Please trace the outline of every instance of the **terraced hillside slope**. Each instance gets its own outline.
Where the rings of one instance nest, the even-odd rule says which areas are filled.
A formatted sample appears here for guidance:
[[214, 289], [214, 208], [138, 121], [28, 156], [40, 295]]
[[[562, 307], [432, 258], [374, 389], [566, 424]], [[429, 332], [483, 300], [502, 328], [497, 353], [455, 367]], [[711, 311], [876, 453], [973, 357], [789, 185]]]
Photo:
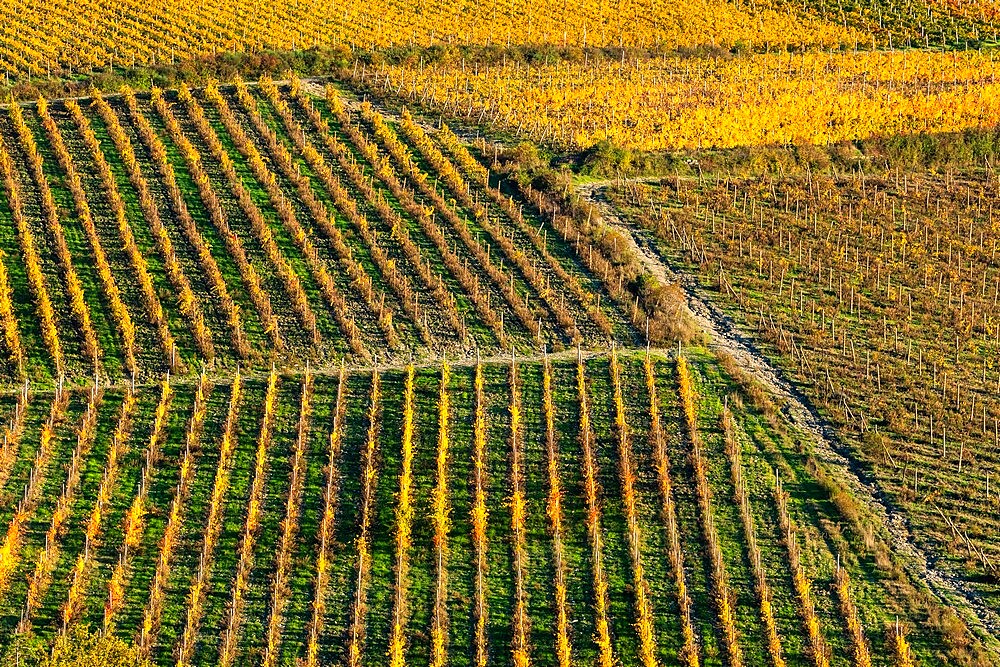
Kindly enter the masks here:
[[961, 636], [923, 619], [947, 614], [895, 564], [880, 530], [819, 463], [808, 435], [787, 421], [761, 388], [724, 360], [697, 348], [677, 353], [562, 354], [546, 358], [426, 366], [202, 377], [143, 386], [68, 388], [6, 397], [5, 408], [11, 419], [3, 452], [4, 537], [0, 552], [0, 636], [5, 643], [26, 632], [48, 637], [79, 621], [134, 642], [156, 664], [538, 664], [714, 664], [902, 665], [947, 655]]
[[388, 119], [368, 104], [348, 104], [334, 88], [321, 100], [298, 87], [269, 84], [110, 97], [10, 107], [0, 114], [0, 162], [4, 195], [0, 209], [0, 237], [6, 251], [0, 266], [0, 314], [5, 377], [55, 383], [60, 376], [127, 378], [194, 372], [203, 367], [329, 364], [346, 355], [359, 361], [388, 360], [429, 353], [469, 354], [473, 350], [564, 348], [579, 344], [644, 340], [649, 313], [635, 294], [635, 279], [570, 227], [552, 228], [538, 208], [467, 176], [437, 139], [411, 120]]

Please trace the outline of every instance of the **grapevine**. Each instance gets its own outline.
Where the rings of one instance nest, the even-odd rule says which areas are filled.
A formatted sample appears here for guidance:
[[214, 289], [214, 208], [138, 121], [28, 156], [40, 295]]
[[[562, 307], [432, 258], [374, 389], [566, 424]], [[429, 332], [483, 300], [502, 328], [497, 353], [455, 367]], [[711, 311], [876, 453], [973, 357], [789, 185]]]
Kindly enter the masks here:
[[64, 419], [69, 401], [69, 394], [60, 381], [55, 392], [47, 419], [41, 429], [39, 446], [33, 459], [28, 484], [7, 527], [0, 549], [0, 595], [6, 596], [12, 583], [11, 578], [21, 558], [24, 535], [28, 522], [33, 518], [43, 491], [43, 485], [48, 474], [54, 447], [56, 443], [56, 427]]
[[17, 319], [13, 311], [13, 303], [9, 277], [4, 260], [6, 253], [0, 252], [0, 327], [3, 331], [3, 335], [12, 365], [16, 370], [18, 376], [24, 376], [24, 351], [22, 347]]
[[495, 49], [522, 44], [575, 49], [660, 51], [695, 50], [710, 44], [725, 52], [731, 49], [798, 51], [808, 48], [831, 49], [846, 45], [891, 43], [894, 34], [899, 45], [911, 38], [921, 45], [933, 35], [955, 32], [955, 42], [977, 38], [991, 29], [996, 9], [992, 1], [973, 5], [931, 3], [918, 11], [910, 4], [888, 7], [874, 21], [870, 7], [848, 8], [809, 3], [808, 14], [805, 6], [775, 2], [749, 6], [710, 0], [694, 6], [665, 5], [648, 0], [626, 0], [611, 5], [590, 0], [571, 5], [551, 0], [518, 0], [481, 9], [467, 4], [380, 0], [362, 5], [286, 4], [269, 0], [248, 6], [228, 0], [191, 4], [170, 0], [146, 3], [130, 0], [111, 5], [92, 0], [78, 3], [30, 1], [0, 5], [7, 19], [0, 40], [0, 69], [13, 78], [65, 76], [109, 68], [165, 67], [187, 61], [202, 61], [227, 51], [245, 54], [347, 48], [382, 49], [473, 45]]
[[83, 613], [84, 599], [92, 568], [97, 543], [103, 528], [103, 522], [122, 467], [122, 459], [128, 450], [128, 446], [137, 399], [136, 391], [130, 385], [123, 399], [104, 470], [94, 506], [87, 521], [83, 553], [78, 555], [72, 572], [69, 591], [61, 610], [63, 629], [67, 628]]
[[[177, 346], [169, 329], [166, 317], [151, 276], [147, 262], [136, 242], [132, 227], [126, 215], [124, 202], [116, 184], [115, 177], [95, 135], [89, 121], [83, 114], [77, 101], [69, 100], [66, 104], [75, 124], [100, 172], [101, 181], [115, 217], [120, 238], [139, 283], [145, 302], [147, 315], [156, 327], [164, 356], [169, 360]], [[176, 359], [170, 371], [177, 372], [182, 369]], [[104, 259], [102, 264], [106, 266], [108, 260]]]
[[788, 513], [787, 504], [788, 495], [782, 488], [780, 480], [776, 476], [773, 491], [778, 512], [779, 526], [786, 549], [790, 570], [801, 616], [809, 643], [810, 654], [815, 667], [829, 667], [828, 649], [815, 608], [815, 604], [812, 595], [812, 585], [803, 569], [797, 535]]
[[723, 410], [721, 420], [726, 452], [730, 465], [730, 474], [733, 485], [735, 501], [740, 511], [741, 523], [754, 578], [754, 582], [762, 620], [766, 631], [768, 649], [773, 667], [785, 667], [782, 644], [774, 614], [773, 599], [756, 536], [756, 529], [746, 485], [743, 475], [742, 451], [737, 437], [733, 414], [726, 405]]
[[232, 593], [221, 641], [218, 663], [219, 667], [229, 667], [235, 660], [247, 593], [254, 564], [254, 551], [260, 528], [266, 481], [268, 453], [272, 439], [277, 397], [278, 375], [273, 366], [267, 382], [253, 470], [253, 478], [239, 549], [239, 558], [232, 586]]
[[359, 531], [355, 540], [357, 558], [355, 594], [351, 606], [349, 632], [347, 640], [347, 664], [351, 667], [360, 667], [365, 636], [368, 588], [370, 581], [371, 558], [370, 547], [370, 533], [377, 473], [377, 461], [378, 443], [381, 426], [381, 379], [376, 369], [372, 372], [371, 389], [367, 414], [367, 431], [362, 460], [363, 468]]
[[[293, 88], [289, 94], [299, 105], [318, 134], [324, 148], [334, 156], [337, 163], [346, 174], [351, 185], [361, 193], [364, 199], [377, 213], [379, 218], [389, 226], [391, 238], [399, 244], [401, 252], [417, 273], [421, 283], [446, 310], [449, 322], [457, 332], [461, 325], [456, 313], [449, 307], [454, 306], [454, 297], [446, 289], [440, 277], [434, 275], [421, 257], [420, 250], [411, 239], [402, 219], [385, 198], [363, 174], [361, 168], [348, 151], [346, 145], [332, 135], [329, 125], [309, 99]], [[330, 167], [323, 169], [316, 167], [333, 199], [370, 245], [373, 259], [383, 265], [387, 276], [396, 275], [397, 279], [388, 278], [397, 283], [400, 297], [411, 318], [415, 319], [425, 341], [432, 339], [425, 313], [419, 303], [419, 292], [412, 285], [407, 275], [402, 273], [379, 240], [378, 232], [358, 209], [358, 205], [336, 178]], [[354, 127], [344, 128], [350, 140], [361, 150], [370, 155], [376, 150]]]
[[[185, 447], [179, 467], [179, 480], [171, 503], [164, 534], [162, 539], [137, 641], [137, 646], [141, 655], [148, 657], [157, 641], [167, 592], [166, 587], [173, 568], [181, 530], [186, 514], [185, 505], [190, 494], [190, 486], [195, 474], [201, 436], [207, 415], [206, 403], [211, 389], [206, 377], [203, 373], [195, 390], [194, 403], [185, 436]], [[126, 519], [126, 544], [137, 540], [145, 524], [146, 503], [148, 497], [144, 489], [142, 494], [132, 506]], [[105, 620], [107, 625], [109, 617], [106, 609]], [[116, 592], [112, 591], [108, 602]]]
[[436, 461], [436, 480], [432, 502], [432, 522], [434, 526], [435, 592], [431, 630], [430, 663], [431, 667], [444, 667], [447, 662], [448, 638], [447, 581], [448, 535], [450, 528], [450, 503], [448, 497], [448, 476], [450, 437], [450, 399], [448, 391], [450, 376], [450, 367], [446, 363], [442, 365], [438, 404], [438, 431]]
[[103, 619], [103, 628], [106, 633], [113, 627], [114, 619], [122, 607], [128, 578], [131, 552], [140, 544], [145, 528], [145, 516], [149, 485], [160, 457], [160, 452], [169, 415], [169, 410], [173, 396], [173, 391], [168, 377], [161, 382], [161, 391], [149, 437], [144, 453], [144, 463], [138, 487], [122, 526], [118, 561], [114, 566], [107, 585], [107, 595], [104, 606]]
[[37, 105], [37, 111], [59, 162], [68, 179], [68, 184], [72, 194], [78, 217], [88, 239], [104, 293], [109, 303], [112, 315], [122, 337], [126, 371], [134, 376], [136, 372], [136, 330], [131, 314], [122, 299], [121, 293], [100, 239], [83, 184], [72, 157], [66, 147], [62, 134], [48, 110], [46, 100], [40, 99]]
[[[91, 449], [96, 435], [98, 410], [103, 396], [101, 389], [95, 385], [91, 388], [84, 416], [81, 420], [77, 434], [77, 440], [62, 488], [62, 492], [57, 501], [45, 537], [44, 548], [39, 552], [33, 571], [29, 576], [27, 596], [16, 632], [22, 635], [30, 630], [32, 616], [38, 609], [51, 583], [53, 570], [59, 557], [60, 547], [60, 534], [66, 522], [69, 518], [74, 498], [79, 488], [84, 461]], [[130, 415], [132, 397], [127, 395], [121, 411], [122, 418], [127, 420]]]
[[[132, 120], [151, 155], [158, 171], [165, 182], [173, 209], [180, 222], [186, 238], [196, 252], [199, 263], [213, 290], [220, 307], [223, 311], [230, 329], [231, 340], [236, 351], [241, 358], [249, 357], [251, 352], [246, 339], [239, 307], [233, 300], [217, 263], [191, 215], [177, 182], [175, 170], [167, 157], [166, 148], [149, 121], [139, 109], [135, 96], [130, 90], [125, 90], [125, 99]], [[166, 242], [169, 238], [165, 232], [158, 235], [162, 251], [170, 256], [174, 256]], [[140, 173], [137, 166], [132, 177], [137, 180]], [[179, 280], [182, 274], [178, 266], [175, 280]], [[153, 208], [150, 200], [145, 210]], [[148, 201], [149, 197], [143, 197], [143, 201]], [[159, 220], [158, 216], [150, 219]], [[143, 188], [137, 186], [141, 193]]]
[[2, 437], [2, 444], [0, 444], [0, 489], [4, 486], [12, 473], [17, 460], [18, 452], [25, 427], [26, 416], [31, 396], [29, 383], [26, 379], [24, 383], [18, 390], [13, 412], [9, 417], [7, 423], [0, 430]]
[[319, 552], [317, 556], [317, 571], [308, 634], [305, 667], [315, 667], [318, 663], [319, 637], [323, 629], [328, 597], [330, 593], [330, 565], [332, 557], [336, 515], [340, 499], [340, 463], [346, 415], [346, 369], [343, 362], [340, 368], [336, 401], [333, 418], [333, 426], [329, 441], [323, 504], [323, 512], [319, 528]]
[[[494, 316], [486, 295], [486, 290], [481, 290], [478, 278], [449, 246], [446, 237], [432, 216], [433, 210], [424, 207], [414, 198], [414, 193], [401, 182], [390, 159], [379, 153], [378, 145], [353, 128], [350, 117], [335, 91], [331, 87], [328, 91], [328, 105], [335, 113], [342, 127], [346, 129], [353, 143], [365, 153], [365, 157], [373, 166], [377, 177], [388, 187], [390, 192], [403, 207], [407, 214], [418, 222], [421, 229], [440, 254], [448, 271], [459, 283], [472, 301], [483, 320], [491, 329], [502, 345], [505, 339], [502, 323]], [[396, 137], [384, 122], [380, 125], [376, 124], [377, 130], [386, 130], [379, 140], [390, 140]], [[368, 109], [372, 121], [377, 123], [376, 116]], [[457, 328], [464, 333], [464, 325]], [[421, 261], [418, 254], [416, 261]]]
[[[97, 367], [101, 354], [91, 320], [91, 316], [80, 280], [72, 260], [54, 199], [42, 166], [42, 159], [33, 135], [25, 122], [19, 104], [10, 106], [10, 115], [27, 156], [35, 184], [40, 194], [43, 212], [48, 230], [54, 239], [56, 252], [70, 299], [71, 308], [80, 330], [84, 353], [90, 363]], [[61, 370], [60, 354], [57, 358], [57, 368]]]
[[894, 663], [895, 667], [914, 667], [915, 663], [913, 657], [911, 649], [903, 631], [900, 626], [898, 618], [891, 632], [891, 637], [895, 660]]
[[204, 613], [203, 605], [214, 562], [216, 544], [222, 531], [224, 505], [229, 487], [232, 459], [238, 436], [236, 430], [242, 391], [242, 379], [238, 370], [232, 381], [229, 406], [219, 447], [219, 458], [212, 487], [207, 520], [202, 532], [203, 538], [198, 569], [192, 580], [187, 597], [187, 611], [184, 629], [175, 651], [178, 667], [188, 665], [197, 640], [201, 619]]
[[474, 502], [471, 514], [472, 526], [472, 538], [475, 555], [475, 597], [473, 613], [475, 628], [475, 667], [486, 667], [488, 661], [487, 626], [487, 585], [486, 581], [487, 559], [487, 534], [488, 518], [486, 481], [487, 469], [487, 429], [485, 411], [484, 382], [482, 364], [477, 362], [475, 370], [474, 384], [475, 396], [475, 412], [473, 426], [474, 449], [473, 454], [474, 480]]
[[[220, 138], [207, 119], [201, 106], [185, 86], [179, 90], [179, 99], [184, 104], [201, 140], [208, 146], [210, 154], [220, 164], [230, 190], [235, 195], [241, 209], [249, 222], [257, 243], [262, 247], [273, 270], [282, 282], [300, 323], [316, 345], [320, 340], [317, 322], [300, 279], [278, 246], [271, 229], [237, 172], [235, 165], [222, 143]], [[215, 193], [209, 193], [206, 186], [205, 191], [211, 199], [213, 208], [219, 213], [215, 217], [220, 232], [229, 234], [228, 243], [230, 252], [241, 258], [237, 260], [253, 282], [253, 290], [259, 295], [254, 300], [264, 305], [266, 299], [269, 307], [269, 298], [252, 266], [246, 258], [244, 245], [224, 220], [226, 211], [219, 202]], [[247, 146], [248, 140], [244, 134], [233, 137], [238, 145]], [[208, 175], [200, 161], [196, 171]], [[161, 98], [160, 109], [168, 109]], [[195, 151], [193, 144], [188, 145]]]
[[405, 629], [407, 610], [407, 596], [413, 513], [412, 498], [412, 472], [414, 417], [414, 368], [412, 363], [407, 367], [404, 394], [402, 443], [401, 447], [402, 457], [396, 516], [396, 528], [395, 545], [396, 555], [393, 612], [388, 654], [390, 667], [405, 667]]
[[[368, 221], [320, 153], [306, 136], [303, 126], [294, 118], [287, 102], [281, 96], [276, 86], [266, 81], [260, 85], [264, 94], [281, 119], [287, 134], [292, 140], [297, 150], [320, 180], [340, 214], [346, 218], [361, 236], [373, 261], [384, 279], [397, 297], [403, 310], [416, 327], [424, 343], [431, 346], [433, 340], [420, 317], [420, 310], [415, 303], [414, 288], [410, 280], [390, 259], [386, 250], [377, 238]], [[317, 219], [326, 235], [342, 255], [346, 251], [339, 249], [345, 242], [342, 235], [335, 225], [329, 224], [331, 216], [316, 215]], [[298, 95], [293, 82], [293, 98]], [[325, 126], [320, 118], [320, 127]], [[350, 258], [350, 251], [347, 247], [347, 254]], [[309, 111], [316, 111], [310, 106]]]
[[702, 527], [711, 567], [711, 576], [719, 620], [723, 633], [723, 639], [730, 665], [740, 667], [743, 663], [743, 654], [738, 639], [733, 598], [717, 533], [710, 489], [697, 421], [698, 416], [695, 390], [686, 357], [678, 355], [676, 364], [679, 392], [683, 410], [686, 432], [692, 448], [690, 457], [695, 479]]
[[[529, 260], [523, 251], [516, 248], [513, 241], [491, 222], [488, 209], [472, 199], [470, 187], [452, 163], [434, 144], [423, 128], [414, 121], [408, 110], [403, 108], [401, 127], [405, 135], [417, 149], [421, 156], [430, 163], [441, 177], [453, 196], [472, 214], [477, 224], [486, 231], [492, 241], [498, 244], [505, 258], [516, 267], [521, 275], [554, 315], [559, 324], [567, 333], [573, 342], [580, 341], [580, 334], [573, 316], [555, 296], [545, 278]], [[446, 216], [453, 224], [458, 223], [456, 229], [466, 245], [481, 260], [487, 256], [482, 247], [470, 234], [466, 225], [459, 220], [450, 207], [446, 207]], [[434, 190], [430, 193], [436, 204], [438, 199]]]
[[555, 423], [556, 414], [552, 388], [552, 371], [548, 356], [546, 356], [543, 369], [543, 400], [547, 461], [547, 476], [549, 488], [547, 498], [547, 513], [549, 520], [549, 528], [552, 536], [556, 617], [556, 650], [559, 667], [571, 667], [573, 650], [569, 634], [570, 627], [566, 578], [567, 568], [565, 557], [562, 499], [563, 493], [559, 468], [559, 454]]
[[[33, 236], [25, 216], [20, 186], [16, 178], [14, 164], [0, 136], [0, 172], [3, 178], [5, 190], [14, 221], [30, 288], [35, 298], [36, 312], [39, 318], [43, 338], [58, 375], [64, 371], [63, 353], [55, 321], [55, 315], [41, 266], [41, 260], [35, 245]], [[5, 326], [5, 337], [12, 354], [23, 360], [23, 351], [19, 343], [14, 347], [14, 334]], [[19, 361], [17, 366], [22, 367], [24, 362]]]
[[[465, 263], [460, 264], [456, 250], [450, 249], [443, 231], [434, 219], [439, 213], [448, 223], [453, 232], [459, 236], [463, 245], [472, 255], [481, 269], [486, 272], [495, 287], [502, 295], [526, 330], [540, 336], [537, 326], [538, 322], [536, 315], [519, 296], [514, 287], [513, 275], [506, 276], [503, 270], [493, 264], [484, 248], [470, 233], [466, 225], [431, 184], [427, 184], [427, 176], [415, 166], [409, 151], [386, 121], [367, 104], [361, 106], [361, 114], [372, 127], [376, 136], [404, 175], [411, 180], [422, 195], [433, 203], [425, 209], [407, 188], [402, 188], [399, 194], [411, 215], [417, 218], [425, 232], [438, 248], [452, 272], [472, 294], [474, 302], [480, 299], [479, 279], [467, 267]], [[485, 308], [484, 317], [488, 323], [492, 318], [488, 306], [480, 306]], [[498, 335], [503, 338], [503, 326], [498, 329]]]
[[851, 589], [851, 580], [845, 568], [841, 566], [839, 554], [835, 575], [835, 588], [847, 629], [852, 641], [855, 667], [872, 667], [872, 660], [868, 644]]
[[313, 377], [307, 367], [302, 387], [298, 425], [288, 494], [286, 500], [276, 567], [271, 588], [272, 594], [267, 627], [266, 644], [262, 661], [263, 667], [272, 667], [277, 664], [281, 645], [285, 611], [292, 594], [290, 583], [293, 550], [298, 536], [301, 508], [306, 471], [306, 454], [312, 405]]
[[266, 331], [270, 337], [273, 345], [279, 350], [284, 349], [284, 341], [279, 331], [277, 320], [273, 312], [269, 296], [262, 286], [259, 274], [249, 262], [242, 242], [229, 226], [227, 215], [219, 200], [215, 189], [202, 163], [200, 155], [190, 140], [184, 135], [178, 122], [159, 89], [153, 89], [153, 106], [165, 123], [170, 137], [180, 149], [187, 165], [198, 187], [200, 195], [212, 221], [237, 265], [242, 279]]
[[[300, 200], [306, 205], [312, 219], [332, 242], [343, 268], [351, 279], [352, 285], [361, 295], [367, 307], [374, 314], [390, 349], [399, 350], [402, 344], [392, 322], [392, 312], [385, 305], [385, 294], [377, 294], [373, 281], [361, 264], [354, 260], [352, 250], [347, 246], [324, 204], [314, 194], [311, 183], [294, 165], [290, 153], [261, 115], [256, 101], [241, 80], [236, 87], [237, 98], [258, 135], [264, 138], [271, 156], [277, 163], [282, 173], [295, 187]], [[252, 142], [240, 139], [237, 143], [258, 179], [265, 187], [279, 216], [312, 268], [314, 275], [335, 314], [346, 309], [345, 301], [336, 288], [325, 263], [319, 258], [318, 251], [301, 224], [285, 203], [275, 176], [265, 164], [261, 155]], [[232, 122], [235, 117], [227, 111], [228, 105], [215, 88], [209, 88], [207, 93], [220, 110], [223, 120], [233, 136], [247, 136], [240, 125]], [[266, 80], [262, 85], [271, 85]]]
[[609, 601], [607, 575], [604, 570], [604, 550], [601, 526], [600, 496], [596, 458], [593, 449], [593, 434], [587, 393], [585, 365], [581, 355], [577, 362], [576, 380], [577, 396], [579, 407], [579, 436], [583, 457], [583, 481], [586, 501], [588, 538], [590, 543], [592, 572], [595, 599], [594, 603], [596, 636], [595, 640], [599, 649], [598, 664], [602, 667], [614, 667], [615, 659], [612, 652], [608, 614]]
[[[203, 356], [210, 361], [214, 356], [214, 346], [198, 299], [194, 294], [189, 281], [177, 258], [173, 243], [163, 224], [159, 211], [153, 200], [148, 181], [141, 172], [131, 140], [126, 134], [117, 115], [97, 90], [93, 90], [93, 103], [102, 119], [128, 174], [131, 183], [138, 194], [143, 217], [153, 235], [160, 257], [163, 261], [169, 280], [177, 291], [178, 307], [182, 314], [188, 319], [195, 342]], [[120, 192], [113, 194], [109, 185], [105, 185], [113, 202], [120, 199]], [[94, 154], [100, 165], [108, 164], [102, 153]], [[167, 346], [167, 336], [161, 333], [162, 345]], [[131, 231], [123, 229], [123, 236], [133, 236]], [[117, 218], [119, 205], [114, 203]], [[152, 307], [155, 320], [156, 305]], [[102, 178], [106, 170], [101, 166]], [[148, 291], [143, 277], [144, 291]], [[133, 261], [134, 265], [146, 263]], [[118, 217], [120, 227], [123, 218]]]
[[661, 515], [666, 527], [668, 546], [668, 552], [681, 619], [682, 647], [681, 652], [682, 664], [686, 667], [700, 667], [698, 644], [692, 620], [692, 602], [687, 585], [683, 553], [677, 517], [677, 510], [671, 477], [671, 467], [666, 445], [666, 438], [660, 416], [660, 407], [653, 359], [647, 351], [644, 361], [645, 380], [649, 397], [650, 432], [661, 500]]
[[[481, 185], [489, 198], [496, 204], [523, 235], [527, 237], [553, 273], [571, 292], [603, 334], [611, 336], [612, 330], [611, 325], [603, 311], [594, 305], [593, 295], [587, 292], [576, 276], [567, 271], [560, 262], [547, 248], [547, 237], [532, 226], [526, 223], [520, 206], [515, 206], [513, 198], [504, 196], [501, 191], [499, 181], [496, 189], [490, 188], [490, 172], [478, 162], [446, 124], [442, 123], [437, 136], [442, 145], [452, 154], [467, 177]], [[501, 238], [505, 238], [499, 227], [496, 232]], [[552, 288], [546, 283], [547, 290]], [[565, 307], [560, 303], [560, 310]]]
[[637, 620], [636, 625], [640, 644], [639, 649], [641, 662], [646, 667], [656, 667], [658, 663], [656, 656], [657, 649], [650, 589], [645, 577], [641, 551], [642, 539], [635, 487], [637, 473], [633, 457], [630, 431], [626, 419], [617, 349], [613, 347], [611, 356], [610, 369], [613, 390], [615, 429], [617, 435], [620, 475], [622, 486], [622, 495], [628, 527], [629, 552], [633, 571], [633, 585]]
[[524, 438], [517, 367], [512, 358], [509, 373], [511, 393], [509, 408], [511, 423], [510, 432], [511, 498], [511, 523], [515, 597], [513, 619], [513, 659], [516, 667], [530, 667], [529, 635], [530, 631], [527, 609], [528, 603], [525, 587], [525, 579], [528, 566], [525, 532], [526, 502], [524, 495], [524, 485], [523, 456]]
[[[464, 323], [460, 319], [455, 298], [441, 277], [433, 272], [416, 244], [410, 237], [406, 222], [381, 193], [376, 191], [373, 185], [363, 174], [359, 166], [347, 153], [346, 146], [335, 139], [317, 111], [303, 98], [299, 98], [300, 104], [306, 109], [313, 124], [322, 133], [325, 147], [338, 158], [338, 163], [349, 177], [353, 185], [363, 193], [368, 203], [378, 211], [380, 217], [390, 230], [391, 238], [398, 243], [409, 263], [417, 272], [422, 283], [444, 310], [451, 329], [464, 336]], [[393, 186], [398, 185], [379, 153], [378, 148], [353, 125], [341, 100], [335, 90], [327, 89], [327, 104], [338, 120], [341, 129], [353, 146], [357, 148], [372, 165], [380, 179], [389, 179]], [[425, 313], [424, 326], [428, 326]]]

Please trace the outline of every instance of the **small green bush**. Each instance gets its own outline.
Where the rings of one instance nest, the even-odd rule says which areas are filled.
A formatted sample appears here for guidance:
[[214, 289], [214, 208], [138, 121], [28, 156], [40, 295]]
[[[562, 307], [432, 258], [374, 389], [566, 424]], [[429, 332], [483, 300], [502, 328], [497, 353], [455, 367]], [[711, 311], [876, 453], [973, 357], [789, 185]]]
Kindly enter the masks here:
[[150, 663], [141, 657], [138, 649], [115, 637], [91, 633], [85, 626], [78, 626], [68, 632], [59, 636], [53, 640], [46, 640], [30, 635], [19, 637], [5, 652], [0, 662], [0, 667], [150, 667]]

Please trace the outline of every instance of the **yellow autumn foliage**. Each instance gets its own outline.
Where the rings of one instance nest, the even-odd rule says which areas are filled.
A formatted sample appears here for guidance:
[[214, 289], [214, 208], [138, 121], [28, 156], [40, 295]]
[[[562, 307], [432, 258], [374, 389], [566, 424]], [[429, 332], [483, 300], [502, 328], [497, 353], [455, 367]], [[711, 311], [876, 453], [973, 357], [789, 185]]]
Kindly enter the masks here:
[[645, 150], [823, 143], [862, 138], [924, 132], [948, 132], [995, 125], [1000, 118], [1000, 86], [995, 82], [997, 65], [991, 52], [943, 52], [910, 50], [894, 52], [848, 52], [764, 53], [732, 58], [663, 57], [598, 63], [564, 62], [534, 66], [509, 61], [499, 66], [464, 67], [460, 64], [403, 65], [366, 70], [365, 83], [396, 91], [437, 110], [562, 147], [587, 148], [604, 141], [626, 148]]
[[762, 5], [751, 8], [719, 0], [663, 3], [652, 0], [621, 0], [611, 3], [588, 0], [572, 3], [555, 0], [509, 0], [487, 6], [468, 0], [456, 1], [374, 0], [366, 3], [284, 2], [269, 0], [250, 4], [224, 0], [190, 3], [179, 0], [123, 0], [119, 2], [48, 0], [1, 0], [0, 12], [7, 19], [0, 29], [0, 69], [13, 73], [39, 75], [81, 68], [171, 63], [190, 58], [211, 56], [223, 51], [254, 52], [266, 49], [295, 49], [337, 46], [381, 47], [417, 45], [476, 44], [498, 46], [523, 44], [564, 46], [665, 48], [732, 45], [789, 47], [867, 44], [871, 39], [853, 29]]

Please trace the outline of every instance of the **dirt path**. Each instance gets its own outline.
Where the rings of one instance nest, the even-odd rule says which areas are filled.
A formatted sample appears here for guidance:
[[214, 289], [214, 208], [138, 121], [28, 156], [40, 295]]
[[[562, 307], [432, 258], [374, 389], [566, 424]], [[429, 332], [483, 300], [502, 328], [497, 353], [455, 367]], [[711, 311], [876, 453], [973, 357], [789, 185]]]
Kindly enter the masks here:
[[[539, 351], [532, 353], [517, 352], [513, 358], [509, 352], [491, 352], [478, 357], [476, 352], [459, 352], [443, 355], [425, 350], [411, 360], [416, 370], [440, 368], [445, 361], [452, 368], [470, 368], [481, 362], [485, 365], [507, 364], [513, 360], [518, 364], [538, 364], [546, 359], [554, 363], [570, 361], [579, 358], [585, 360], [605, 358], [611, 353], [610, 348], [593, 347], [589, 348], [572, 348], [551, 352]], [[369, 374], [376, 370], [380, 372], [404, 371], [410, 362], [401, 360], [398, 356], [383, 361], [375, 354], [376, 362], [362, 364], [348, 363], [343, 367], [348, 375]], [[314, 377], [334, 377], [339, 374], [341, 366], [335, 362], [308, 365], [309, 371]], [[235, 376], [234, 370], [205, 370], [209, 382], [225, 384], [231, 383]], [[263, 366], [241, 371], [241, 377], [245, 380], [265, 381], [269, 375], [269, 369]], [[200, 378], [199, 373], [194, 372], [169, 377], [173, 386], [187, 386], [197, 384]], [[100, 377], [101, 386], [106, 389], [123, 390], [132, 383], [126, 380], [109, 381], [104, 377]], [[151, 377], [138, 381], [132, 386], [137, 389], [145, 389], [159, 386], [163, 378]], [[287, 376], [291, 375], [298, 376], [305, 372], [306, 366], [279, 366], [279, 372]], [[47, 386], [43, 388], [30, 385], [32, 396], [44, 396], [52, 393], [55, 389]], [[0, 395], [13, 396], [24, 390], [20, 384], [0, 389]], [[649, 353], [666, 358], [673, 352], [673, 348], [651, 348]], [[618, 347], [619, 352], [623, 354], [636, 352], [636, 348]], [[68, 384], [74, 390], [90, 387], [86, 384]], [[92, 378], [81, 378], [80, 381], [92, 381]]]
[[[935, 567], [934, 560], [915, 543], [905, 513], [896, 507], [852, 456], [831, 425], [823, 419], [809, 401], [760, 351], [752, 338], [741, 332], [731, 318], [712, 303], [693, 275], [675, 273], [660, 252], [652, 234], [622, 220], [608, 200], [605, 190], [618, 181], [598, 181], [579, 185], [577, 191], [583, 198], [598, 207], [604, 221], [622, 234], [650, 273], [662, 280], [680, 285], [686, 294], [689, 313], [707, 335], [712, 349], [723, 351], [735, 358], [741, 367], [781, 399], [786, 417], [813, 441], [815, 454], [885, 527], [890, 548], [900, 559], [908, 574], [916, 581], [922, 582], [939, 598], [954, 609], [1000, 663], [1000, 615], [982, 601], [965, 580]], [[635, 179], [646, 183], [660, 179]]]

